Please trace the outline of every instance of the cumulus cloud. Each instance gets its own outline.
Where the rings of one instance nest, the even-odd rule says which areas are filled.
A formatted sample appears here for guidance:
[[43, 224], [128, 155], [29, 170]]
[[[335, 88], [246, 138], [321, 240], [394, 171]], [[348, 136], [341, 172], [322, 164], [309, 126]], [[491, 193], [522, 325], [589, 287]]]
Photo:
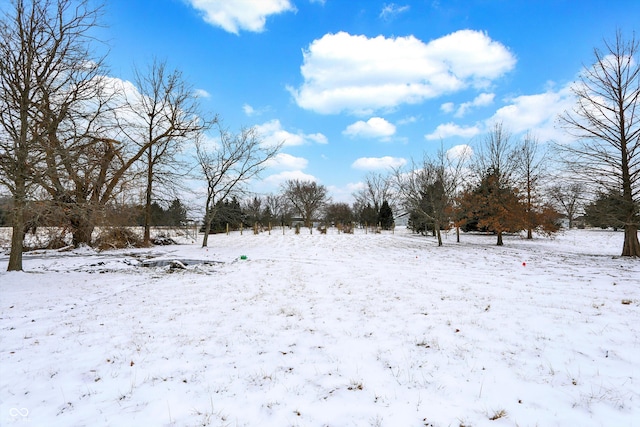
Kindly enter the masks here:
[[352, 168], [356, 169], [367, 170], [376, 170], [402, 167], [407, 163], [406, 159], [388, 156], [382, 157], [365, 157], [357, 159], [352, 165]]
[[300, 170], [306, 168], [308, 164], [308, 160], [304, 158], [300, 157], [296, 157], [289, 154], [283, 153], [278, 153], [275, 157], [269, 160], [266, 166], [273, 168], [291, 170]]
[[274, 186], [279, 185], [289, 180], [311, 181], [314, 182], [318, 181], [316, 177], [312, 175], [303, 172], [299, 170], [293, 171], [284, 171], [280, 173], [271, 175], [262, 180], [267, 184]]
[[473, 100], [469, 102], [463, 103], [459, 106], [455, 114], [455, 117], [462, 117], [471, 109], [477, 107], [481, 107], [490, 105], [494, 102], [495, 94], [491, 93], [481, 93]]
[[535, 132], [541, 140], [567, 141], [571, 137], [555, 126], [557, 116], [565, 111], [574, 107], [575, 99], [568, 85], [556, 91], [552, 90], [538, 94], [520, 96], [508, 100], [508, 104], [498, 109], [494, 115], [486, 123], [504, 122], [513, 133], [520, 133], [530, 130]]
[[315, 133], [313, 134], [309, 134], [305, 135], [306, 139], [319, 144], [325, 144], [329, 143], [327, 138], [324, 134], [320, 133]]
[[366, 121], [358, 121], [348, 126], [342, 133], [350, 137], [377, 138], [387, 138], [395, 134], [396, 130], [395, 126], [383, 118], [377, 117], [373, 117]]
[[257, 132], [262, 136], [263, 140], [266, 145], [276, 145], [282, 143], [286, 146], [297, 146], [312, 142], [324, 144], [327, 143], [327, 137], [320, 133], [306, 134], [301, 132], [293, 133], [288, 131], [283, 128], [279, 120], [275, 119], [260, 125], [256, 125]]
[[221, 28], [230, 33], [238, 34], [240, 30], [244, 30], [254, 32], [263, 32], [267, 17], [271, 15], [296, 10], [289, 0], [236, 0], [232, 1], [226, 0], [187, 0], [193, 7], [203, 13], [204, 20], [213, 25]]
[[357, 114], [370, 114], [381, 109], [390, 109], [402, 104], [413, 104], [470, 87], [483, 88], [515, 67], [516, 60], [513, 54], [503, 45], [482, 32], [470, 30], [461, 30], [432, 41], [425, 43], [413, 36], [388, 38], [381, 36], [373, 38], [341, 32], [334, 34], [327, 34], [311, 43], [303, 53], [301, 71], [304, 81], [299, 88], [288, 88], [300, 107], [325, 114], [332, 114], [346, 111]]
[[353, 193], [361, 189], [365, 188], [365, 184], [361, 182], [356, 183], [349, 183], [344, 186], [339, 186], [331, 185], [327, 186], [328, 191], [331, 195], [331, 201], [338, 203], [346, 203], [350, 205], [353, 201]]
[[466, 144], [462, 144], [460, 145], [456, 145], [452, 147], [446, 151], [446, 157], [451, 160], [459, 159], [460, 160], [468, 160], [473, 156], [473, 152], [472, 147]]
[[454, 111], [455, 109], [455, 104], [452, 102], [448, 102], [441, 105], [440, 110], [446, 113], [450, 113]]
[[430, 134], [425, 135], [426, 140], [435, 140], [444, 139], [456, 136], [466, 138], [471, 138], [475, 136], [481, 132], [481, 129], [477, 126], [465, 127], [452, 123], [446, 123], [438, 126], [435, 131]]

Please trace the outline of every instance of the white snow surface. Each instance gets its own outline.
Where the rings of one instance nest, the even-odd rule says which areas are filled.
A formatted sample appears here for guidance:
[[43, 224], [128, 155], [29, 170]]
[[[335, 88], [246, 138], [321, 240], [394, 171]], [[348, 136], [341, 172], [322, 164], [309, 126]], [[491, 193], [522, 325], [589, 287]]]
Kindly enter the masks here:
[[[195, 242], [163, 247], [96, 252], [88, 248], [69, 252], [43, 251], [24, 254], [25, 272], [6, 272], [8, 251], [0, 255], [0, 425], [65, 426], [640, 426], [640, 260], [620, 258], [623, 233], [597, 230], [572, 230], [552, 238], [507, 236], [503, 247], [495, 246], [495, 236], [464, 234], [458, 244], [453, 233], [445, 236], [444, 247], [436, 247], [434, 240], [403, 231], [347, 235], [330, 230], [328, 234], [274, 230], [271, 234], [211, 235], [208, 249]], [[211, 264], [187, 264], [186, 269], [139, 266], [147, 259], [216, 261]]]

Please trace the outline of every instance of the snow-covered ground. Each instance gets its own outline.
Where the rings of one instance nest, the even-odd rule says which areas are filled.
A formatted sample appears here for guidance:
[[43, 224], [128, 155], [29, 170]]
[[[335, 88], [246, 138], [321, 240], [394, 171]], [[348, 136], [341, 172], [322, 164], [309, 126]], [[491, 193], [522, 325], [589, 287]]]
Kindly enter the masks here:
[[[331, 230], [328, 235], [301, 233], [275, 231], [255, 236], [251, 233], [211, 236], [208, 249], [192, 244], [97, 253], [87, 249], [63, 253], [44, 251], [25, 255], [25, 272], [6, 273], [7, 251], [0, 256], [0, 425], [50, 426], [494, 426], [640, 426], [640, 260], [620, 258], [623, 233], [579, 229], [548, 239], [525, 240], [515, 236], [506, 237], [504, 247], [496, 247], [494, 236], [464, 235], [458, 245], [453, 234], [446, 236], [444, 247], [438, 248], [433, 240], [404, 232], [344, 235]], [[139, 266], [147, 258], [212, 261], [208, 264], [189, 264], [185, 270]]]

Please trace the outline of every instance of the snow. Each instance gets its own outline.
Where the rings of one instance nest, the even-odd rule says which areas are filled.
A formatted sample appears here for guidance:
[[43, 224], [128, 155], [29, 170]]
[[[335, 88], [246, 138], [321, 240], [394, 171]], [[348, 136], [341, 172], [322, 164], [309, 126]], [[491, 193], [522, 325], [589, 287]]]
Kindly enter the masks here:
[[[622, 232], [575, 229], [550, 239], [507, 236], [503, 247], [495, 247], [495, 236], [465, 234], [457, 244], [453, 233], [445, 236], [445, 246], [438, 248], [433, 240], [400, 230], [375, 234], [357, 230], [355, 235], [301, 231], [301, 235], [274, 230], [271, 234], [211, 235], [208, 249], [193, 243], [152, 248], [96, 252], [87, 248], [68, 252], [44, 251], [25, 254], [25, 272], [6, 272], [7, 250], [0, 257], [0, 424], [46, 426], [92, 425], [229, 426], [640, 426], [640, 260], [621, 258]], [[186, 269], [141, 266], [147, 260], [182, 260]]]

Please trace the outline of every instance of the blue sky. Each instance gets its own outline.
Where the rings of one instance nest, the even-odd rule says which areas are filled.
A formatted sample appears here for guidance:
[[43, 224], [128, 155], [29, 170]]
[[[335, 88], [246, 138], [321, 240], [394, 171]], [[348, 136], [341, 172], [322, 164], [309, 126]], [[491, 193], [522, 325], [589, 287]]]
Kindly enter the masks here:
[[541, 142], [568, 138], [554, 126], [556, 114], [572, 106], [569, 86], [583, 66], [592, 63], [594, 47], [603, 47], [603, 39], [612, 39], [619, 28], [628, 36], [640, 30], [640, 0], [577, 1], [561, 0], [420, 0], [404, 1], [352, 0], [108, 0], [104, 16], [104, 38], [111, 49], [107, 59], [112, 77], [131, 81], [133, 64], [143, 68], [155, 57], [166, 60], [170, 68], [178, 68], [201, 95], [202, 109], [219, 115], [232, 131], [244, 126], [257, 126], [265, 140], [285, 141], [282, 153], [253, 188], [262, 193], [277, 191], [284, 179], [313, 179], [328, 187], [335, 201], [348, 201], [368, 172], [383, 172], [435, 152], [442, 146], [447, 150], [464, 144], [477, 145], [493, 122], [500, 121], [517, 136], [531, 130]]

